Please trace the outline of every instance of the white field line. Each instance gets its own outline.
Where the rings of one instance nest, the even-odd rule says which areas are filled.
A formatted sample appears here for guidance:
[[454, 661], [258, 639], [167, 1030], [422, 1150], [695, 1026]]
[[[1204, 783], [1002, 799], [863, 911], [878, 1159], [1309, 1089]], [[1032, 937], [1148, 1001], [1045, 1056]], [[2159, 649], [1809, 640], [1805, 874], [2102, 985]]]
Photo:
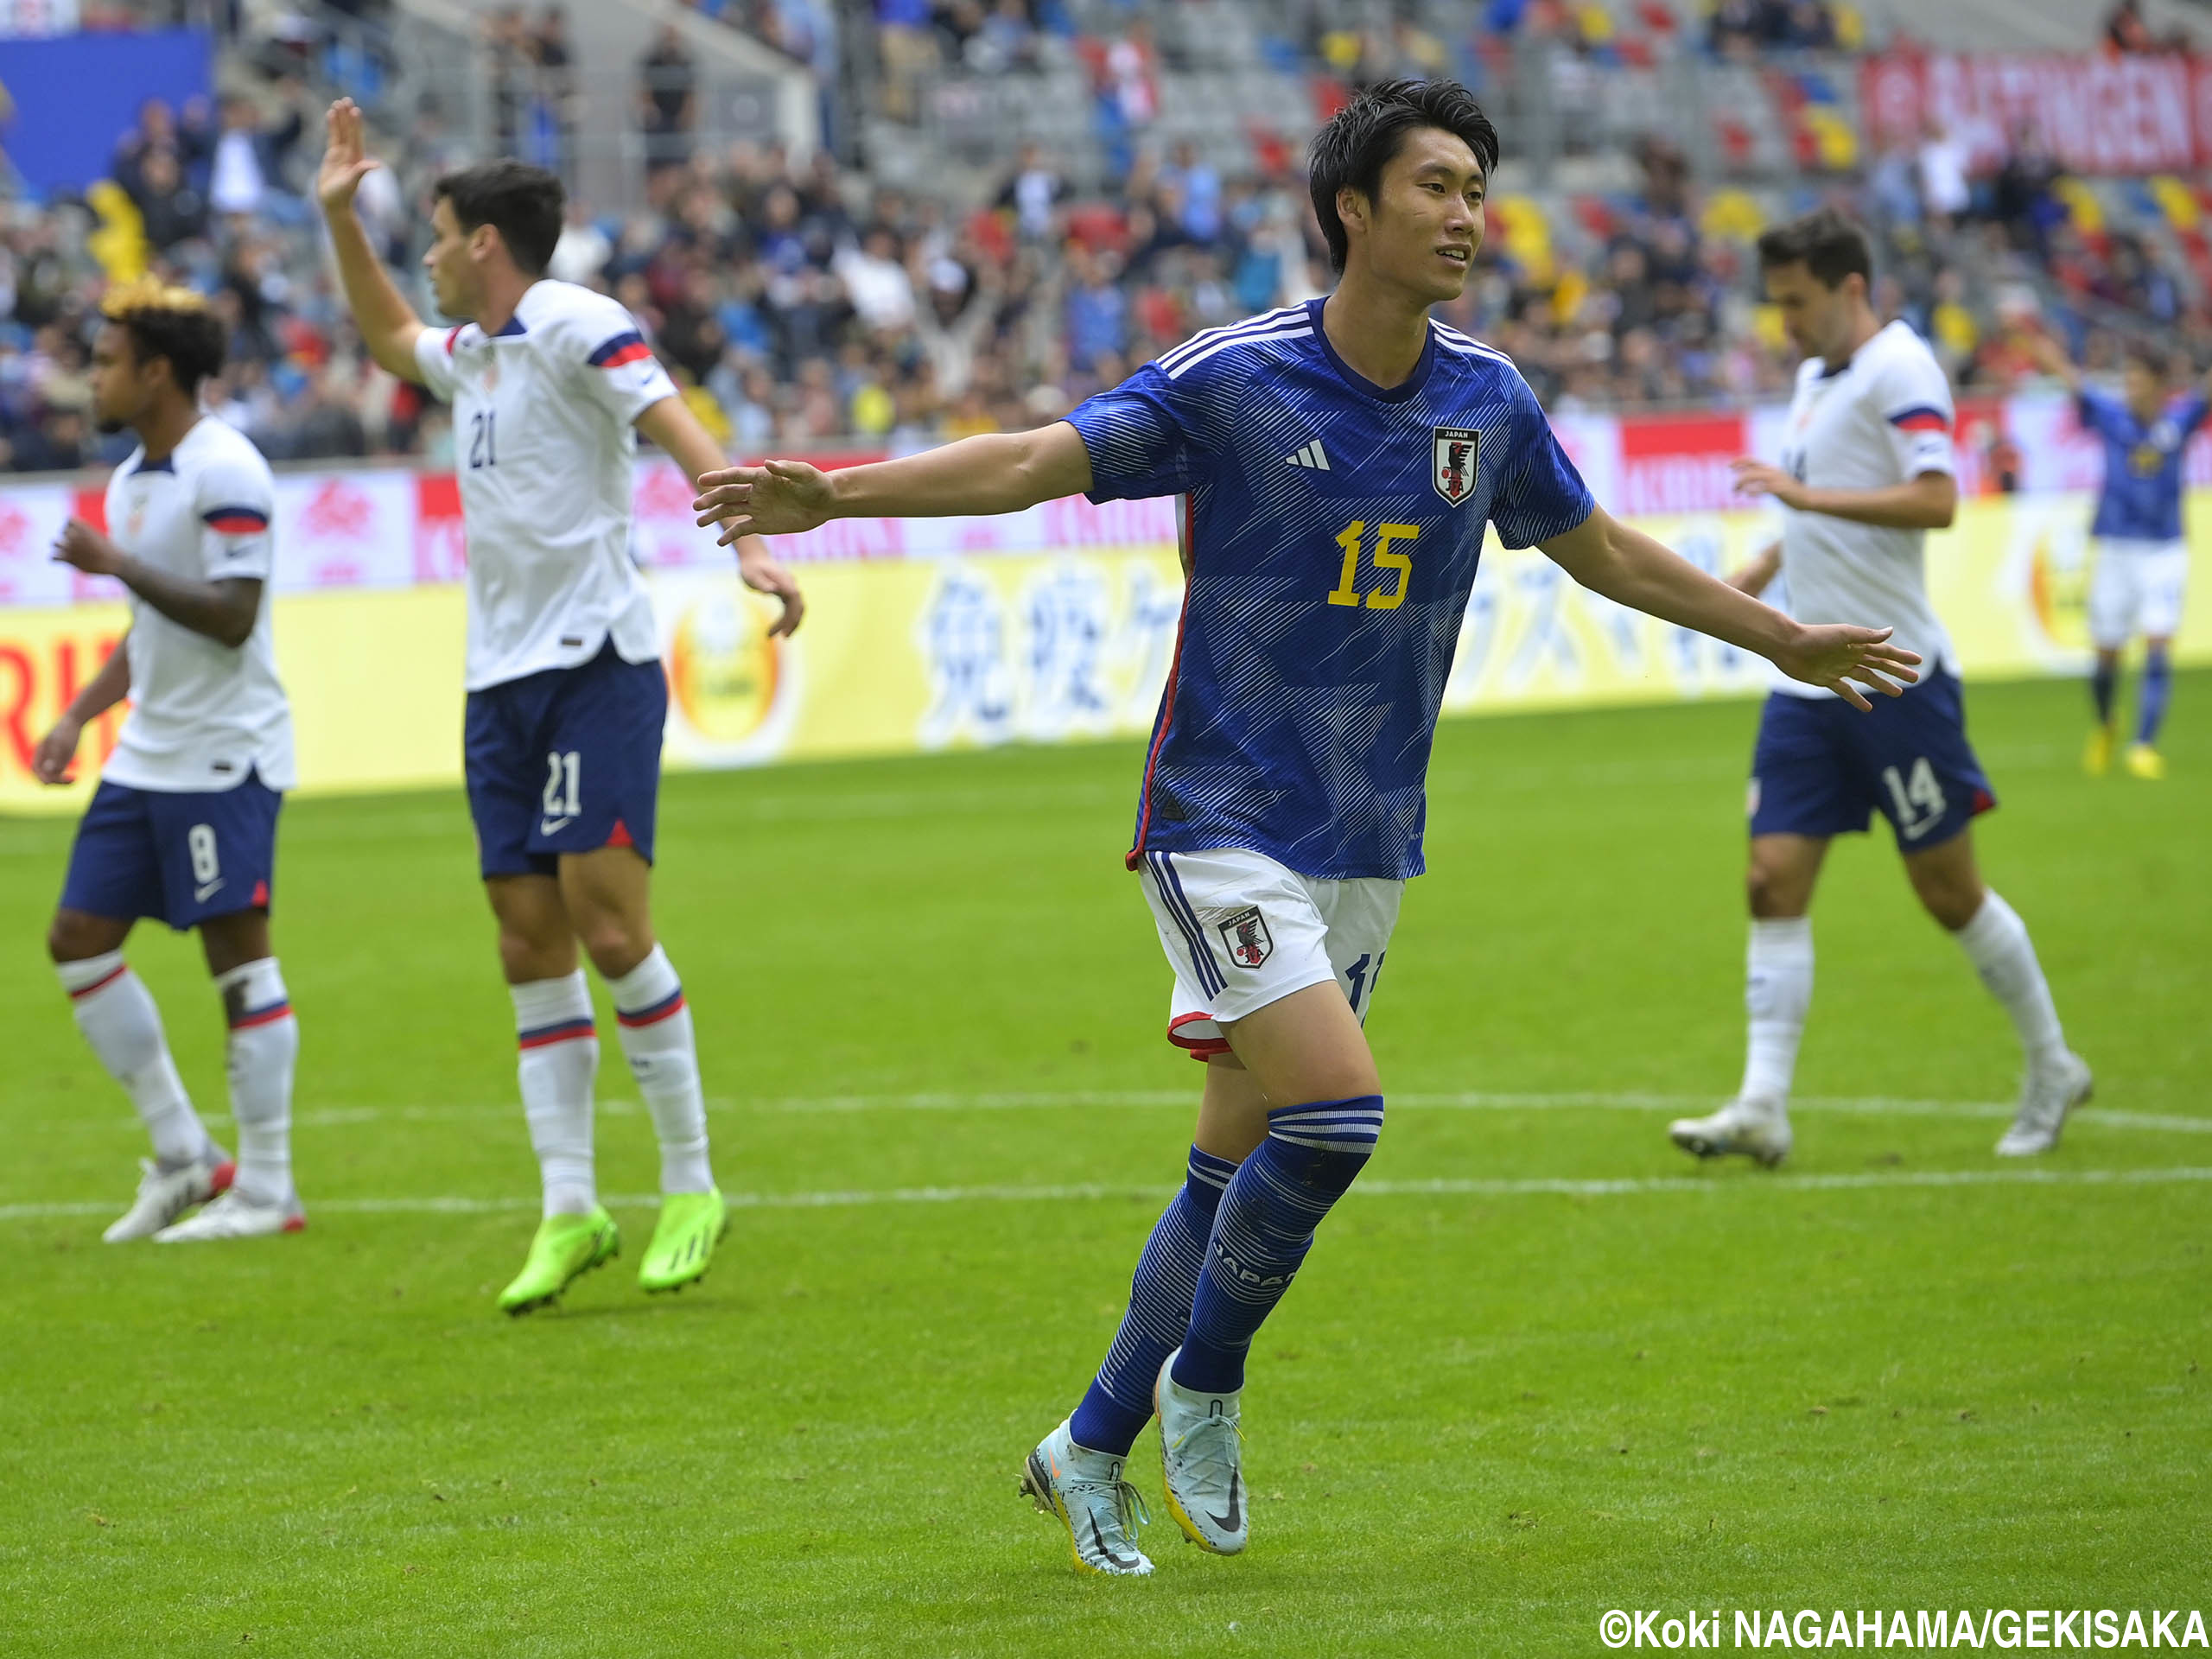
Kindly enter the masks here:
[[[744, 1099], [709, 1096], [706, 1104], [711, 1115], [852, 1115], [879, 1112], [1047, 1111], [1090, 1108], [1195, 1109], [1195, 1090], [1077, 1090], [854, 1095]], [[1720, 1096], [1639, 1092], [1409, 1092], [1385, 1096], [1389, 1109], [1516, 1112], [1594, 1110], [1656, 1114], [1700, 1112], [1717, 1108]], [[351, 1106], [311, 1109], [295, 1114], [295, 1128], [312, 1129], [389, 1122], [409, 1122], [520, 1118], [519, 1105], [505, 1102], [440, 1105]], [[2017, 1109], [2012, 1103], [1949, 1101], [1887, 1096], [1813, 1097], [1791, 1102], [1795, 1113], [2008, 1120]], [[2069, 1128], [2100, 1127], [2188, 1135], [2212, 1135], [2212, 1116], [2152, 1114], [2089, 1107], [2069, 1117]], [[137, 1119], [117, 1117], [80, 1122], [49, 1120], [39, 1128], [140, 1133]], [[613, 1118], [644, 1115], [637, 1102], [610, 1097], [596, 1103], [598, 1113]], [[227, 1114], [202, 1114], [204, 1121], [219, 1127], [232, 1124]]]
[[[1367, 1197], [1599, 1198], [1687, 1193], [2057, 1185], [2134, 1186], [2212, 1183], [2212, 1167], [2183, 1166], [2120, 1171], [2031, 1168], [1786, 1175], [1727, 1181], [1691, 1177], [1595, 1179], [1545, 1178], [1362, 1181], [1350, 1190]], [[734, 1209], [806, 1210], [896, 1205], [1163, 1199], [1172, 1190], [1167, 1185], [995, 1185], [779, 1193], [733, 1192], [724, 1195]], [[540, 1202], [535, 1196], [499, 1197], [434, 1196], [327, 1199], [312, 1205], [316, 1212], [372, 1215], [421, 1213], [463, 1215], [536, 1211]], [[111, 1213], [116, 1200], [77, 1200], [0, 1205], [0, 1222]], [[609, 1195], [601, 1200], [612, 1208], [652, 1209], [660, 1202], [655, 1194]]]

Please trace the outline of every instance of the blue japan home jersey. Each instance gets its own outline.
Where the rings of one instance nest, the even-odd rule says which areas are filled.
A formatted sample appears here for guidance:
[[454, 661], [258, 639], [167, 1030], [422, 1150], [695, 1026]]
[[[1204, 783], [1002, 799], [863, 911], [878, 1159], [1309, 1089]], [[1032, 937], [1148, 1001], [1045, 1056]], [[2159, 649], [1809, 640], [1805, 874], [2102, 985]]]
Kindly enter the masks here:
[[2124, 402], [2096, 391], [2084, 391], [2077, 399], [2077, 415], [2082, 427], [2101, 438], [2105, 454], [2104, 481], [2092, 533], [2098, 537], [2164, 543], [2182, 538], [2183, 452], [2190, 437], [2206, 418], [2209, 405], [2202, 394], [2193, 393], [2175, 401], [2148, 425], [2138, 420]]
[[1594, 505], [1523, 379], [1505, 355], [1432, 321], [1421, 358], [1405, 383], [1383, 390], [1350, 370], [1326, 341], [1317, 300], [1196, 336], [1071, 414], [1094, 469], [1091, 500], [1179, 494], [1185, 594], [1178, 644], [1147, 754], [1130, 866], [1146, 851], [1246, 848], [1317, 879], [1404, 878], [1421, 873], [1426, 776], [1433, 734], [1488, 523], [1515, 549], [1552, 538], [1580, 525]]

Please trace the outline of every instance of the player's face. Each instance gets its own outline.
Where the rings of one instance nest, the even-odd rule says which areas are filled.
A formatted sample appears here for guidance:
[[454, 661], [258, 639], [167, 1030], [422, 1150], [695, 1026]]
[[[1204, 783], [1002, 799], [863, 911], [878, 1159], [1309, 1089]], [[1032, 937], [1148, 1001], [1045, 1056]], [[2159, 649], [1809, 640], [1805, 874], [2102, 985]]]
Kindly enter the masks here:
[[2124, 394], [2132, 411], [2140, 419], [2154, 417], [2163, 406], [2164, 388], [2159, 378], [2146, 364], [2131, 359], [2125, 364], [2123, 378]]
[[1767, 297], [1779, 309], [1786, 334], [1802, 357], [1827, 359], [1837, 354], [1847, 340], [1850, 317], [1848, 298], [1850, 278], [1832, 290], [1817, 279], [1803, 262], [1769, 268], [1764, 274]]
[[1385, 167], [1374, 200], [1366, 212], [1365, 256], [1375, 272], [1420, 295], [1427, 304], [1451, 301], [1461, 294], [1484, 235], [1486, 179], [1466, 142], [1439, 128], [1419, 128], [1407, 135], [1398, 152]]
[[441, 197], [435, 205], [432, 219], [434, 240], [423, 257], [439, 309], [449, 317], [467, 317], [478, 310], [476, 271], [470, 256], [470, 238], [459, 224], [449, 199]]
[[130, 334], [122, 324], [105, 323], [96, 337], [92, 359], [92, 413], [97, 428], [104, 434], [118, 433], [143, 414], [152, 395], [148, 373], [137, 362]]

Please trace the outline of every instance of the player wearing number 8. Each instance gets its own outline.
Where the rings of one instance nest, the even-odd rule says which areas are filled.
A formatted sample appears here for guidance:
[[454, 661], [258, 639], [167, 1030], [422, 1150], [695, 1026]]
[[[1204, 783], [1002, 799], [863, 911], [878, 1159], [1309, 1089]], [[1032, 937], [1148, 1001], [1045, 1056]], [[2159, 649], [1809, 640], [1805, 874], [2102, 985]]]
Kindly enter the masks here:
[[1427, 768], [1438, 710], [1488, 525], [1512, 547], [1538, 544], [1580, 582], [1615, 600], [1760, 652], [1812, 683], [1892, 691], [1917, 659], [1872, 628], [1801, 626], [1710, 577], [1597, 508], [1510, 359], [1427, 315], [1463, 290], [1480, 238], [1498, 137], [1464, 87], [1434, 81], [1385, 83], [1346, 106], [1313, 141], [1311, 194], [1342, 280], [1332, 296], [1196, 336], [1041, 431], [967, 439], [925, 454], [826, 474], [791, 461], [718, 474], [698, 505], [730, 535], [800, 531], [831, 516], [999, 513], [1082, 490], [1094, 499], [1179, 496], [1185, 597], [1179, 643], [1145, 765], [1131, 852], [1173, 977], [1168, 1039], [1209, 1063], [1185, 1184], [1145, 1247], [1124, 1323], [1085, 1399], [1025, 1460], [1022, 1489], [1065, 1524], [1078, 1567], [1107, 1573], [1147, 1573], [1123, 1459], [1157, 1409], [1168, 1510], [1189, 1538], [1217, 1554], [1243, 1550], [1249, 1522], [1237, 1428], [1245, 1357], [1255, 1331], [1287, 1288], [1325, 1217], [1376, 1145], [1384, 1103], [1363, 1028], [1407, 879], [1421, 873]]
[[[299, 1031], [269, 938], [279, 794], [294, 784], [291, 715], [277, 677], [265, 587], [272, 569], [273, 483], [266, 463], [245, 436], [196, 407], [199, 384], [222, 366], [224, 327], [197, 293], [144, 281], [110, 291], [93, 359], [95, 413], [104, 431], [135, 430], [141, 443], [109, 480], [103, 531], [77, 519], [67, 525], [55, 556], [83, 571], [118, 579], [130, 592], [133, 622], [124, 643], [38, 745], [34, 768], [47, 784], [67, 782], [85, 723], [130, 696], [134, 701], [77, 837], [48, 945], [79, 1026], [99, 1059], [132, 1097], [154, 1144], [134, 1204], [104, 1235], [112, 1243], [150, 1236], [168, 1243], [289, 1232], [305, 1224], [290, 1167], [289, 1133]], [[197, 930], [227, 1019], [230, 1096], [239, 1141], [237, 1163], [214, 1142], [191, 1105], [150, 995], [121, 954], [137, 918]]]
[[[563, 221], [563, 188], [553, 175], [507, 160], [466, 168], [439, 181], [426, 264], [440, 309], [468, 321], [448, 330], [425, 327], [391, 283], [352, 207], [359, 179], [378, 163], [364, 153], [361, 112], [346, 99], [332, 106], [318, 190], [346, 293], [365, 345], [380, 365], [453, 404], [468, 563], [465, 772], [483, 874], [516, 1015], [520, 1091], [542, 1174], [542, 1220], [522, 1270], [498, 1298], [515, 1315], [556, 1301], [575, 1279], [619, 1253], [618, 1232], [595, 1193], [592, 1102], [599, 1047], [578, 943], [609, 985], [624, 1052], [660, 1141], [663, 1204], [639, 1277], [647, 1291], [676, 1290], [703, 1275], [728, 1219], [711, 1173], [691, 1015], [673, 967], [654, 935], [648, 899], [666, 694], [651, 603], [631, 556], [633, 428], [648, 435], [695, 479], [722, 461], [619, 302], [543, 276]], [[739, 547], [739, 575], [783, 601], [776, 634], [798, 626], [798, 589], [756, 538]]]
[[1803, 357], [1787, 423], [1783, 465], [1737, 461], [1740, 490], [1774, 498], [1783, 511], [1783, 536], [1731, 582], [1757, 594], [1781, 575], [1793, 615], [1815, 621], [1878, 605], [1929, 666], [1918, 685], [1863, 720], [1815, 688], [1779, 685], [1764, 709], [1751, 779], [1746, 1067], [1737, 1096], [1713, 1115], [1670, 1125], [1675, 1144], [1700, 1157], [1741, 1153], [1771, 1168], [1793, 1144], [1786, 1105], [1814, 977], [1809, 904], [1830, 838], [1866, 831], [1877, 811], [1888, 818], [1910, 881], [1931, 917], [1952, 933], [2017, 1026], [2028, 1062], [2018, 1117], [1996, 1148], [2008, 1156], [2037, 1154], [2056, 1145], [2067, 1112], [2090, 1092], [2088, 1068], [2069, 1050], [2024, 923], [1980, 878], [1969, 823], [1996, 799], [1967, 736], [1957, 658], [1927, 598], [1923, 571], [1925, 531], [1949, 524], [1955, 509], [1950, 389], [1929, 348], [1902, 321], [1882, 325], [1867, 302], [1872, 257], [1863, 231], [1827, 209], [1767, 232], [1758, 245], [1766, 288]]

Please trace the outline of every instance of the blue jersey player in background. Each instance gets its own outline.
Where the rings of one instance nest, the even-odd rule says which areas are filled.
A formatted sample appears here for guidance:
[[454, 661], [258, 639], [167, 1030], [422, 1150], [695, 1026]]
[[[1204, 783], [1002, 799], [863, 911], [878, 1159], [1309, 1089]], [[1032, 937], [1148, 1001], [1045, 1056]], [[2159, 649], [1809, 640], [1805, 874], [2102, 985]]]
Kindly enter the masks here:
[[2170, 643], [2180, 623], [2189, 570], [2182, 515], [2184, 448], [2212, 408], [2212, 377], [2178, 397], [2172, 396], [2167, 358], [2156, 348], [2138, 342], [2126, 348], [2122, 397], [2093, 388], [2055, 340], [2043, 336], [2038, 354], [2044, 367], [2068, 387], [2082, 427], [2101, 440], [2105, 474], [2094, 523], [2094, 557], [2088, 604], [2089, 631], [2096, 658], [2091, 683], [2097, 721], [2085, 753], [2085, 767], [2094, 776], [2108, 770], [2115, 740], [2114, 706], [2120, 654], [2136, 634], [2144, 636], [2145, 650], [2134, 737], [2124, 761], [2132, 776], [2154, 781], [2165, 774], [2157, 741], [2171, 693]]
[[1342, 280], [1332, 296], [1198, 335], [1041, 430], [969, 438], [920, 455], [826, 474], [797, 461], [729, 469], [702, 480], [702, 522], [723, 521], [725, 535], [798, 533], [835, 516], [1004, 513], [1067, 494], [1179, 497], [1185, 594], [1177, 649], [1145, 763], [1129, 868], [1139, 873], [1173, 978], [1168, 1038], [1208, 1064], [1185, 1182], [1146, 1243], [1122, 1325], [1084, 1400], [1027, 1459], [1021, 1490], [1066, 1524], [1078, 1568], [1122, 1575], [1151, 1571], [1134, 1535], [1141, 1504], [1123, 1469], [1137, 1434], [1158, 1414], [1169, 1510], [1189, 1539], [1217, 1554], [1243, 1550], [1249, 1519], [1237, 1428], [1246, 1352], [1312, 1245], [1317, 1225], [1370, 1158], [1384, 1115], [1380, 1080], [1363, 1031], [1407, 878], [1421, 873], [1427, 771], [1434, 725], [1488, 524], [1511, 546], [1538, 544], [1581, 583], [1620, 602], [1726, 639], [1867, 708], [1857, 684], [1892, 694], [1918, 658], [1868, 627], [1802, 626], [1710, 577], [1597, 508], [1508, 358], [1431, 320], [1429, 308], [1460, 294], [1480, 239], [1497, 135], [1464, 87], [1434, 81], [1386, 83], [1347, 106], [1313, 140], [1311, 193]]

